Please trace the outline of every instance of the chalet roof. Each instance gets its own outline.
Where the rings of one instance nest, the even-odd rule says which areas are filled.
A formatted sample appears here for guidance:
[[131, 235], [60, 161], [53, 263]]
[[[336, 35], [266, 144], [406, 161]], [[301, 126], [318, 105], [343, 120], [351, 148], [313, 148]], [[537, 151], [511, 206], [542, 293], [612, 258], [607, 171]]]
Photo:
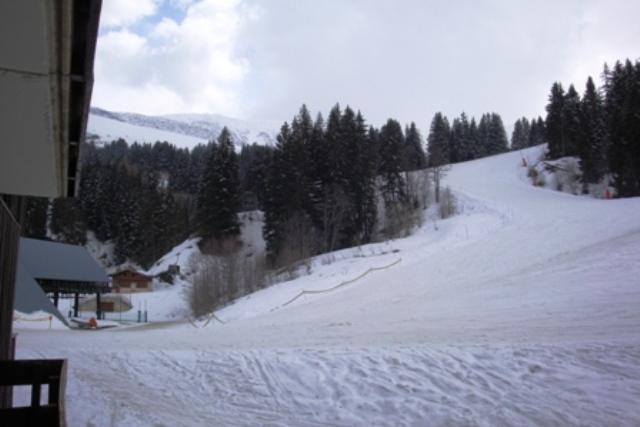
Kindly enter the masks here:
[[16, 284], [14, 300], [14, 309], [24, 313], [30, 313], [38, 311], [42, 311], [47, 312], [55, 316], [65, 324], [68, 324], [64, 317], [54, 305], [39, 285], [20, 263], [18, 262], [16, 274]]
[[18, 258], [19, 262], [33, 278], [63, 281], [103, 283], [108, 283], [109, 279], [105, 272], [83, 247], [55, 242], [25, 238], [21, 238]]
[[151, 280], [154, 276], [146, 274], [142, 271], [135, 268], [136, 267], [128, 266], [122, 266], [114, 269], [109, 272], [109, 276], [115, 276], [119, 275], [123, 273], [129, 272], [137, 274], [137, 275], [145, 277]]

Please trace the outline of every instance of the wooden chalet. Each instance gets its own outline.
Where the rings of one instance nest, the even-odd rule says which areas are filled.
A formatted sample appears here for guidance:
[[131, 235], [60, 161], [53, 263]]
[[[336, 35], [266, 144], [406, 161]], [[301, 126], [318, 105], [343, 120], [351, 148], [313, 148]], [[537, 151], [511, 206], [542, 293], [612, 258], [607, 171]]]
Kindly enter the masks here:
[[[85, 137], [93, 80], [93, 66], [102, 0], [1, 0], [0, 5], [0, 375], [0, 425], [66, 425], [64, 406], [65, 361], [14, 361], [12, 327], [16, 277], [19, 272], [19, 238], [25, 211], [25, 195], [53, 198], [74, 196], [78, 187], [78, 166], [80, 146]], [[13, 385], [32, 385], [32, 399], [30, 408], [12, 408], [12, 389]], [[69, 286], [72, 281], [62, 277], [44, 278], [39, 285], [55, 293], [79, 291]], [[48, 405], [40, 405], [41, 384], [48, 384]]]
[[118, 293], [126, 293], [147, 292], [152, 291], [152, 283], [153, 277], [139, 272], [133, 268], [126, 268], [111, 274], [112, 286], [113, 292]]

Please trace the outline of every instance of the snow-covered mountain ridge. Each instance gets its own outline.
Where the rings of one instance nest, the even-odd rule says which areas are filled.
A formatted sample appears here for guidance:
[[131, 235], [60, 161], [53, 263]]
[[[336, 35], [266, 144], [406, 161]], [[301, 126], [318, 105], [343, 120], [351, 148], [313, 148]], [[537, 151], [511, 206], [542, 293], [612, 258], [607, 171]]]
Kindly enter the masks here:
[[114, 112], [96, 107], [91, 107], [87, 133], [97, 136], [98, 141], [107, 142], [121, 138], [131, 143], [136, 142], [147, 142], [166, 141], [182, 148], [191, 148], [195, 145], [216, 139], [225, 125], [229, 130], [235, 143], [238, 147], [244, 144], [257, 143], [263, 145], [270, 145], [274, 143], [279, 123], [267, 121], [246, 121], [213, 114], [175, 114], [163, 116], [155, 116], [126, 112]]

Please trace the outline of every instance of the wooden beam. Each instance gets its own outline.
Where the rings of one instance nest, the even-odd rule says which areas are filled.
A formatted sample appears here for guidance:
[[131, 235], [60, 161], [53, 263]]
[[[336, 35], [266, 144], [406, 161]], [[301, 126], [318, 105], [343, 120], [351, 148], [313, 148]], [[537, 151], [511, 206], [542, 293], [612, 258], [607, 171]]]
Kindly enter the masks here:
[[98, 292], [96, 295], [96, 313], [97, 319], [101, 319], [101, 312], [102, 314], [101, 305], [101, 294]]
[[48, 279], [36, 278], [36, 280], [45, 293], [53, 293], [58, 292], [61, 294], [72, 294], [76, 293], [85, 294], [92, 294], [98, 292], [109, 292], [110, 288], [108, 282], [90, 282], [72, 281]]
[[[65, 416], [64, 393], [66, 385], [66, 361], [62, 359], [55, 359], [51, 360], [26, 360], [0, 361], [0, 386], [32, 385], [31, 406], [14, 408], [8, 407], [0, 409], [0, 418], [3, 426], [62, 426], [66, 424]], [[48, 401], [46, 405], [40, 405], [41, 389], [42, 384], [47, 384], [49, 389], [48, 396]]]
[[[15, 283], [17, 263], [20, 227], [15, 217], [20, 217], [24, 207], [24, 203], [22, 198], [11, 197], [9, 205], [13, 206], [13, 210], [6, 204], [4, 198], [0, 196], [0, 361], [11, 360], [13, 356], [11, 349], [13, 313], [14, 309]], [[10, 407], [12, 399], [12, 389], [5, 387], [0, 387], [0, 408]]]

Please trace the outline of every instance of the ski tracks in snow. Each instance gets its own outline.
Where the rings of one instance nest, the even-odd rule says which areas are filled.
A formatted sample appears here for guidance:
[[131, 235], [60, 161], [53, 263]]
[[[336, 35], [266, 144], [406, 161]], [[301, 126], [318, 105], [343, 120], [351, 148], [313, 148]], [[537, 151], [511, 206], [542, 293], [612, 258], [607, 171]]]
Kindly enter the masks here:
[[[239, 351], [120, 351], [101, 354], [95, 364], [84, 354], [72, 355], [68, 410], [70, 425], [151, 425], [155, 426], [194, 425], [346, 426], [388, 425], [391, 419], [394, 425], [621, 425], [639, 425], [640, 413], [635, 401], [640, 394], [640, 345], [605, 345], [585, 344], [571, 348], [550, 346], [449, 346], [430, 348], [422, 346], [343, 349], [290, 349]], [[111, 402], [110, 414], [93, 413], [101, 406], [76, 404], [72, 396], [89, 392]]]

